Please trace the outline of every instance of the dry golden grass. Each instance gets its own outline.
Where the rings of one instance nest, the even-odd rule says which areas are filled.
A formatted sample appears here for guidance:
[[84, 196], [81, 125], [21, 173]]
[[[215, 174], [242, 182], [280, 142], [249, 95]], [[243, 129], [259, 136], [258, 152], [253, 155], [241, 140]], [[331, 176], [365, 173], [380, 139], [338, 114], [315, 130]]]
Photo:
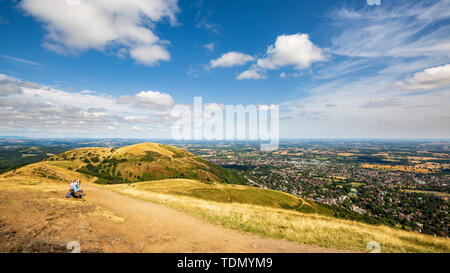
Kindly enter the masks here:
[[[308, 214], [277, 208], [247, 204], [219, 202], [204, 200], [187, 196], [151, 191], [147, 184], [156, 182], [104, 186], [96, 185], [96, 187], [107, 188], [132, 197], [160, 204], [177, 209], [226, 227], [241, 231], [250, 232], [264, 236], [288, 240], [300, 243], [330, 248], [354, 250], [365, 252], [368, 241], [376, 241], [380, 243], [382, 252], [450, 252], [450, 243], [449, 239], [429, 236], [395, 229], [383, 226], [375, 226], [353, 221], [343, 220], [316, 214]], [[60, 190], [62, 182], [56, 183], [50, 178], [37, 177], [33, 172], [33, 167], [41, 167], [39, 163], [25, 167], [20, 174], [8, 173], [0, 176], [0, 189], [17, 190], [36, 187], [40, 190], [49, 191]], [[45, 166], [60, 176], [75, 177], [83, 175], [57, 166], [47, 165]], [[179, 183], [166, 184], [168, 192], [182, 189]], [[204, 184], [193, 180], [185, 180], [186, 185], [191, 184], [191, 188]], [[155, 183], [156, 188], [162, 189], [161, 184]], [[238, 188], [243, 186], [232, 186]]]
[[410, 160], [423, 161], [438, 160], [440, 159], [436, 157], [418, 157], [408, 156], [407, 158]]
[[354, 156], [358, 156], [361, 154], [353, 153], [337, 153], [338, 156], [349, 157]]
[[416, 193], [429, 194], [439, 196], [446, 197], [450, 197], [450, 194], [448, 193], [442, 192], [430, 191], [416, 190], [404, 189], [403, 191], [412, 193]]
[[395, 229], [384, 226], [376, 226], [314, 214], [306, 214], [293, 211], [246, 204], [232, 203], [222, 203], [183, 196], [173, 195], [136, 189], [131, 185], [113, 185], [107, 187], [115, 191], [132, 197], [157, 203], [181, 210], [229, 228], [296, 242], [330, 248], [346, 249], [358, 251], [366, 251], [367, 242], [374, 241], [380, 242], [382, 252], [450, 252], [450, 239], [429, 236]]
[[294, 208], [301, 205], [306, 210], [315, 211], [315, 208], [300, 198], [283, 192], [239, 185], [233, 185], [221, 183], [206, 183], [190, 179], [167, 179], [148, 182], [143, 182], [131, 185], [136, 189], [140, 190], [166, 194], [183, 195], [205, 200], [229, 203], [242, 203], [258, 205], [277, 208]]
[[165, 156], [172, 157], [174, 153], [164, 147], [163, 145], [155, 143], [140, 143], [142, 144], [138, 144], [124, 147], [118, 149], [113, 152], [113, 156], [118, 156], [126, 154], [132, 154], [135, 156], [140, 156], [145, 155], [147, 151], [152, 151], [161, 154]]
[[90, 164], [100, 169], [93, 171], [89, 171], [83, 170], [84, 173], [89, 173], [93, 176], [103, 176], [101, 183], [106, 183], [113, 180], [112, 177], [119, 176], [125, 181], [133, 181], [156, 180], [175, 177], [188, 177], [197, 179], [203, 181], [213, 181], [220, 182], [225, 181], [224, 177], [229, 174], [212, 167], [202, 160], [191, 153], [182, 149], [155, 143], [142, 143], [136, 145], [128, 146], [117, 149], [111, 148], [81, 148], [65, 152], [59, 155], [56, 155], [45, 161], [53, 165], [75, 170], [86, 167]]
[[4, 174], [0, 175], [0, 178], [4, 178], [14, 180], [20, 180], [26, 184], [31, 182], [29, 181], [36, 181], [53, 182], [57, 181], [63, 183], [67, 183], [71, 182], [76, 179], [79, 179], [83, 182], [92, 182], [96, 180], [96, 178], [93, 178], [81, 173], [67, 169], [67, 167], [73, 165], [77, 165], [77, 162], [61, 161], [54, 161], [50, 162], [40, 162], [28, 165], [13, 171], [8, 172]]
[[409, 172], [420, 173], [428, 174], [431, 173], [428, 169], [424, 168], [411, 166], [403, 165], [392, 165], [372, 164], [361, 164], [361, 167], [365, 168], [376, 169], [388, 170], [397, 171]]

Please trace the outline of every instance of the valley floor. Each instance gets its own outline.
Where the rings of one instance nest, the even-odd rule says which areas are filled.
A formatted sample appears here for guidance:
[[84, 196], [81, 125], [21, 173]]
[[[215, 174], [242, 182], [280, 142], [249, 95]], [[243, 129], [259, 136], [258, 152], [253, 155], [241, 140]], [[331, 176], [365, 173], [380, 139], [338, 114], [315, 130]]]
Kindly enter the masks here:
[[82, 252], [346, 252], [338, 249], [324, 248], [274, 239], [265, 239], [258, 236], [232, 230], [210, 223], [174, 209], [116, 193], [105, 187], [92, 184], [83, 186], [88, 194], [84, 200], [66, 199], [67, 185], [58, 183], [25, 183], [9, 180], [0, 182], [0, 252], [67, 252], [66, 247], [69, 241], [79, 241]]

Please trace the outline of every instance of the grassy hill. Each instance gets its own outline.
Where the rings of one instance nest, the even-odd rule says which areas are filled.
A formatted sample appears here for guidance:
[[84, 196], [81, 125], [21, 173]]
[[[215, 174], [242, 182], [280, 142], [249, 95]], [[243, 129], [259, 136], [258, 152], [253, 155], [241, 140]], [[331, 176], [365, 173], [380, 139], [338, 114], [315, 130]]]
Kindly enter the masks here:
[[135, 186], [140, 189], [149, 189], [153, 191], [169, 194], [182, 195], [218, 202], [251, 204], [318, 214], [368, 222], [362, 215], [343, 209], [320, 204], [278, 191], [250, 187], [238, 186], [238, 184], [246, 184], [246, 179], [234, 171], [210, 163], [185, 150], [160, 144], [150, 143], [144, 143], [116, 149], [112, 148], [81, 148], [67, 151], [49, 158], [45, 161], [29, 165], [19, 169], [14, 173], [68, 182], [78, 178], [84, 181], [92, 181], [98, 184], [127, 184], [138, 182]]
[[193, 197], [204, 200], [227, 203], [243, 203], [278, 208], [293, 209], [304, 206], [314, 210], [312, 205], [303, 201], [303, 199], [282, 192], [246, 186], [225, 184], [210, 184], [188, 179], [170, 179], [168, 180], [161, 180], [134, 184], [131, 186], [138, 190], [149, 191], [158, 193]]
[[44, 183], [66, 183], [78, 178], [84, 181], [98, 183], [98, 187], [110, 189], [122, 194], [175, 208], [229, 228], [296, 242], [331, 248], [367, 251], [366, 246], [369, 241], [376, 241], [381, 244], [383, 252], [450, 252], [450, 239], [432, 237], [412, 232], [404, 231], [380, 225], [371, 225], [360, 222], [335, 218], [336, 214], [343, 213], [336, 208], [323, 205], [281, 192], [239, 185], [245, 183], [244, 179], [232, 171], [213, 165], [184, 150], [159, 144], [144, 143], [118, 149], [104, 148], [81, 148], [53, 156], [45, 161], [29, 165], [13, 171], [0, 175], [0, 183], [4, 182], [15, 183], [21, 187], [35, 186]]
[[[226, 192], [241, 191], [233, 196], [242, 196], [249, 192], [258, 193], [258, 189], [247, 189], [243, 186], [224, 185], [216, 190], [210, 189], [217, 194], [198, 194], [197, 187], [204, 188], [194, 181], [171, 181], [157, 181], [133, 184], [107, 185], [112, 190], [131, 197], [160, 204], [180, 210], [228, 228], [252, 233], [267, 237], [282, 239], [299, 243], [329, 248], [344, 249], [362, 252], [368, 252], [372, 250], [367, 249], [367, 243], [374, 241], [380, 243], [382, 253], [390, 252], [401, 253], [450, 252], [450, 240], [445, 238], [437, 237], [396, 229], [382, 225], [372, 225], [350, 220], [339, 219], [322, 213], [320, 205], [291, 196], [282, 196], [280, 192], [260, 190], [259, 195], [254, 193], [252, 197], [229, 202], [223, 200], [224, 195], [218, 194], [219, 189]], [[281, 208], [286, 205], [290, 205], [303, 201], [303, 206], [297, 210]]]
[[82, 148], [69, 151], [63, 153], [49, 158], [48, 161], [58, 162], [70, 169], [98, 178], [97, 183], [104, 184], [129, 183], [134, 182], [176, 178], [186, 178], [193, 179], [209, 183], [218, 182], [216, 183], [246, 184], [246, 179], [238, 175], [232, 170], [226, 169], [212, 164], [200, 158], [185, 150], [160, 144], [150, 143], [144, 143], [116, 149], [112, 148]]
[[[336, 215], [345, 213], [337, 208], [320, 204], [313, 201], [309, 201], [299, 197], [279, 191], [248, 186], [219, 183], [211, 184], [189, 179], [169, 179], [133, 184], [130, 186], [138, 190], [166, 194], [193, 197], [193, 198], [216, 202], [249, 204], [267, 207], [291, 210], [306, 213], [313, 213], [330, 216]], [[341, 218], [348, 218], [357, 220], [356, 213], [347, 212], [347, 215], [340, 215]]]

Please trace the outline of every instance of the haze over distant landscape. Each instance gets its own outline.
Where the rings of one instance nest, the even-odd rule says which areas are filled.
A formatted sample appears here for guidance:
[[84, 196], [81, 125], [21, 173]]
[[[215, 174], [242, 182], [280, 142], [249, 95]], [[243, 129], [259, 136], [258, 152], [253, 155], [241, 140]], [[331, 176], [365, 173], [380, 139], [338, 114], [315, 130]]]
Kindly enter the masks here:
[[0, 33], [3, 38], [0, 47], [0, 135], [43, 137], [115, 137], [170, 138], [170, 126], [176, 118], [169, 110], [176, 105], [192, 106], [194, 96], [203, 97], [203, 104], [234, 105], [280, 105], [280, 138], [435, 138], [448, 139], [450, 135], [450, 32], [449, 17], [450, 1], [381, 1], [381, 5], [369, 5], [367, 1], [284, 1], [282, 6], [272, 1], [182, 1], [171, 0], [144, 1], [94, 1], [24, 0], [0, 2]]

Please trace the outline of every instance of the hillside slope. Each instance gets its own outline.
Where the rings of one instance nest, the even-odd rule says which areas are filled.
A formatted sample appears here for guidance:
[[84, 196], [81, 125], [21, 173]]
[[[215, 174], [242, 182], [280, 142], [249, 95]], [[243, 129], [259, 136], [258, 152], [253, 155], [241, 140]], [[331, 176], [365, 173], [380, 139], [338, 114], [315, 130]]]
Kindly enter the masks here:
[[10, 173], [45, 178], [68, 183], [77, 178], [83, 181], [90, 181], [99, 184], [127, 184], [137, 182], [133, 187], [164, 193], [189, 196], [205, 200], [230, 203], [238, 203], [251, 204], [293, 210], [306, 213], [316, 213], [329, 216], [336, 216], [341, 211], [282, 192], [235, 184], [245, 184], [245, 179], [233, 171], [210, 163], [182, 149], [154, 143], [143, 143], [136, 145], [128, 146], [117, 149], [109, 148], [82, 148], [69, 151], [51, 157], [45, 161], [28, 165]]
[[244, 252], [341, 252], [342, 250], [303, 245], [276, 239], [264, 238], [250, 234], [245, 234], [212, 224], [182, 212], [163, 206], [139, 200], [115, 193], [102, 186], [91, 184], [84, 189], [90, 194], [84, 201], [64, 198], [65, 185], [60, 183], [36, 182], [25, 185], [13, 180], [0, 177], [0, 202], [2, 209], [0, 213], [0, 252], [69, 252], [66, 248], [69, 241], [80, 242], [81, 252]]
[[143, 143], [135, 145], [128, 146], [117, 149], [111, 148], [82, 148], [69, 151], [63, 153], [49, 158], [47, 161], [59, 162], [68, 168], [98, 178], [97, 183], [104, 184], [126, 183], [175, 178], [188, 178], [210, 183], [246, 184], [246, 180], [231, 170], [214, 165], [200, 158], [185, 150], [174, 147], [153, 143]]

